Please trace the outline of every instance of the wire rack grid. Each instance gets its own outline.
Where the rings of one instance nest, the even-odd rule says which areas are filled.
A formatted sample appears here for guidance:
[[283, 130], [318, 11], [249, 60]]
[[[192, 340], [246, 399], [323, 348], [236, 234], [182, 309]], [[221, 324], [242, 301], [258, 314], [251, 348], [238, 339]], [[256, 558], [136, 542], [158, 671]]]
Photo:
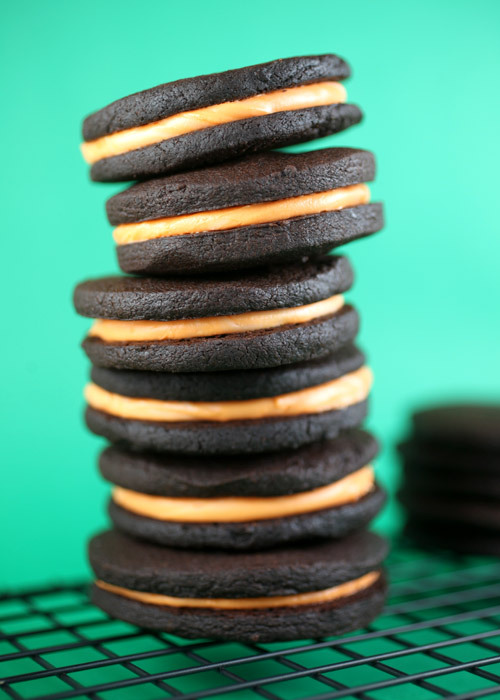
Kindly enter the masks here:
[[358, 632], [330, 639], [274, 644], [239, 644], [199, 640], [195, 642], [140, 629], [108, 617], [88, 602], [87, 582], [0, 595], [0, 697], [26, 700], [84, 698], [95, 700], [156, 700], [161, 698], [245, 700], [264, 698], [271, 700], [326, 700], [337, 698], [368, 700], [411, 700], [500, 698], [500, 560], [474, 557], [453, 557], [398, 546], [388, 562], [392, 589], [385, 611], [371, 626]]

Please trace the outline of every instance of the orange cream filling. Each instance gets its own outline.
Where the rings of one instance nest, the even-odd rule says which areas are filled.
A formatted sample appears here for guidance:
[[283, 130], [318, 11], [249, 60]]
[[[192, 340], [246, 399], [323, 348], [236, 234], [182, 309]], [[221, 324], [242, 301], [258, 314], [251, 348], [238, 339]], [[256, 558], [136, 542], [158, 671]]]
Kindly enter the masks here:
[[290, 111], [345, 102], [346, 98], [346, 91], [342, 84], [332, 81], [327, 81], [260, 94], [241, 100], [214, 105], [173, 115], [152, 123], [116, 132], [82, 144], [81, 148], [84, 159], [90, 164], [109, 157], [118, 155], [157, 143], [181, 135], [226, 123], [283, 111]]
[[224, 609], [261, 609], [302, 605], [311, 605], [325, 603], [351, 596], [372, 586], [380, 577], [380, 571], [372, 571], [356, 579], [324, 590], [281, 596], [230, 599], [218, 598], [214, 599], [200, 598], [182, 598], [165, 595], [133, 590], [107, 583], [101, 580], [95, 582], [98, 587], [111, 593], [133, 600], [152, 605], [171, 607], [178, 607]]
[[113, 499], [116, 504], [138, 515], [162, 521], [189, 522], [241, 522], [270, 519], [317, 511], [327, 508], [331, 508], [358, 501], [373, 489], [374, 475], [372, 466], [368, 465], [333, 483], [310, 491], [275, 497], [231, 497], [209, 498], [172, 498], [145, 494], [117, 487], [113, 490]]
[[149, 321], [145, 320], [127, 321], [104, 319], [96, 319], [89, 332], [90, 336], [97, 337], [106, 342], [142, 342], [183, 339], [241, 333], [280, 327], [286, 325], [295, 325], [333, 314], [340, 310], [344, 304], [343, 295], [336, 295], [321, 301], [298, 307], [249, 312], [231, 315], [167, 321]]
[[115, 242], [119, 245], [166, 237], [205, 232], [229, 230], [238, 227], [262, 224], [329, 211], [335, 211], [368, 203], [370, 199], [370, 190], [366, 184], [356, 184], [350, 186], [288, 198], [281, 200], [232, 207], [216, 210], [158, 219], [144, 222], [123, 224], [116, 227], [113, 234]]
[[167, 401], [144, 398], [133, 398], [110, 392], [93, 383], [88, 384], [85, 390], [85, 398], [92, 408], [124, 419], [165, 422], [202, 421], [221, 422], [313, 414], [342, 409], [362, 401], [367, 398], [372, 382], [372, 372], [368, 367], [364, 366], [359, 369], [329, 382], [305, 389], [272, 397], [235, 401], [209, 402]]

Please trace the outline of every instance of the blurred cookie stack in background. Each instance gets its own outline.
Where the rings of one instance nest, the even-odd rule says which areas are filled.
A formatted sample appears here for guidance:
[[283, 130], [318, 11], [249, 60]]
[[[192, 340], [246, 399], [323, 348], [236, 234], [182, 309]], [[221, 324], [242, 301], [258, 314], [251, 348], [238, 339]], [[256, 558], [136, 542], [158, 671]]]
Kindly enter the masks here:
[[378, 448], [374, 437], [361, 429], [373, 377], [362, 352], [353, 344], [358, 330], [358, 312], [343, 299], [353, 282], [352, 266], [344, 256], [326, 255], [331, 249], [381, 229], [382, 205], [371, 202], [367, 183], [376, 175], [373, 154], [356, 148], [332, 148], [293, 154], [271, 150], [341, 131], [362, 119], [358, 107], [348, 104], [341, 80], [349, 76], [348, 64], [334, 55], [286, 59], [218, 74], [177, 81], [121, 99], [85, 119], [83, 152], [95, 181], [141, 180], [107, 202], [121, 269], [134, 275], [87, 280], [75, 289], [75, 306], [80, 314], [95, 319], [83, 344], [93, 366], [86, 392], [88, 428], [111, 441], [99, 458], [100, 473], [114, 485], [109, 510], [114, 529], [92, 539], [89, 558], [96, 575], [94, 602], [116, 617], [183, 636], [262, 641], [327, 636], [365, 625], [380, 611], [386, 594], [382, 565], [386, 542], [364, 529], [383, 506], [384, 494], [375, 481], [372, 463]]
[[432, 407], [414, 414], [412, 435], [399, 448], [403, 463], [403, 476], [399, 497], [407, 512], [406, 533], [423, 547], [439, 547], [465, 553], [500, 554], [500, 406], [491, 404], [451, 404]]

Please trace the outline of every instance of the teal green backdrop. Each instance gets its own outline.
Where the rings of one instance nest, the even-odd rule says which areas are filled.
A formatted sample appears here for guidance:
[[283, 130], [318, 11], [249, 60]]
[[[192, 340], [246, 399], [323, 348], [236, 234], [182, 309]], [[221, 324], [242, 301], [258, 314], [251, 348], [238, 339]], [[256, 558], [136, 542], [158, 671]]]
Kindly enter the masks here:
[[[2, 101], [1, 105], [2, 287], [1, 397], [0, 587], [74, 578], [87, 574], [83, 544], [88, 535], [105, 524], [104, 507], [108, 488], [97, 476], [95, 462], [100, 442], [84, 430], [81, 393], [89, 368], [78, 345], [89, 323], [75, 315], [70, 301], [75, 282], [118, 270], [103, 204], [119, 187], [91, 184], [78, 150], [81, 117], [118, 97], [170, 80], [298, 54], [336, 52], [350, 60], [354, 75], [347, 85], [350, 100], [361, 105], [366, 115], [362, 125], [311, 146], [348, 145], [375, 150], [379, 169], [373, 197], [386, 202], [387, 226], [381, 234], [347, 247], [358, 277], [349, 297], [362, 312], [361, 342], [377, 375], [369, 423], [385, 444], [377, 466], [383, 482], [394, 487], [397, 472], [393, 444], [406, 431], [410, 409], [422, 403], [460, 397], [500, 399], [500, 241], [498, 221], [500, 145], [498, 129], [500, 108], [500, 3], [496, 0], [345, 1], [198, 1], [183, 2], [115, 0], [76, 2], [33, 0], [4, 7], [1, 28]], [[396, 527], [398, 510], [391, 506], [377, 524], [385, 530]]]

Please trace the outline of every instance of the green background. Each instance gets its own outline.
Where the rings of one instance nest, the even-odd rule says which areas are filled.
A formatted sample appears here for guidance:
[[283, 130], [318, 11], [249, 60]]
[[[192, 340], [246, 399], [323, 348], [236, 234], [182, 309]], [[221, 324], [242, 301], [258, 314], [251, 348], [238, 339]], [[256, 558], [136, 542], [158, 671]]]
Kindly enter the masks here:
[[[89, 367], [78, 345], [89, 323], [77, 317], [71, 306], [72, 286], [81, 279], [117, 271], [110, 229], [104, 216], [104, 201], [120, 187], [91, 184], [78, 150], [81, 117], [122, 95], [166, 81], [294, 55], [335, 51], [349, 60], [355, 73], [347, 85], [351, 101], [361, 105], [366, 116], [362, 125], [311, 146], [346, 145], [373, 149], [380, 165], [373, 196], [386, 202], [387, 225], [383, 233], [347, 248], [358, 274], [350, 298], [362, 312], [361, 342], [377, 375], [369, 423], [386, 446], [377, 466], [384, 483], [394, 486], [397, 470], [393, 444], [407, 429], [409, 410], [423, 403], [461, 397], [497, 400], [500, 393], [499, 349], [500, 247], [498, 216], [500, 5], [496, 0], [461, 1], [377, 2], [373, 0], [298, 2], [174, 2], [118, 0], [44, 3], [32, 1], [4, 8], [1, 25], [2, 107], [1, 192], [2, 196], [2, 341], [0, 534], [1, 587], [85, 576], [84, 539], [105, 523], [104, 506], [108, 488], [96, 475], [95, 460], [100, 442], [83, 429], [81, 392]], [[393, 506], [379, 519], [379, 528], [393, 530], [398, 518]]]

